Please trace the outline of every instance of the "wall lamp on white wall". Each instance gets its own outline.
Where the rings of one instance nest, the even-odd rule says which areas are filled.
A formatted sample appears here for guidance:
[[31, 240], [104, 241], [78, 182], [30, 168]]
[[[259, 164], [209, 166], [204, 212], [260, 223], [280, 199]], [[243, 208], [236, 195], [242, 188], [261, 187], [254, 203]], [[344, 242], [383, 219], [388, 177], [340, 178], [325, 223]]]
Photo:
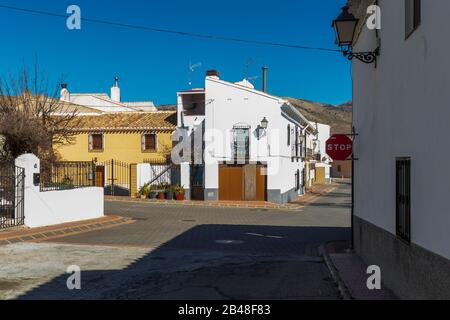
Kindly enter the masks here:
[[359, 20], [354, 17], [354, 15], [349, 12], [349, 6], [344, 6], [340, 14], [333, 22], [332, 26], [336, 32], [336, 43], [341, 49], [343, 53], [349, 60], [353, 60], [355, 58], [367, 64], [376, 63], [377, 58], [380, 54], [380, 47], [378, 46], [374, 51], [366, 52], [353, 52], [353, 41], [358, 24]]
[[266, 132], [267, 128], [268, 128], [269, 122], [266, 118], [267, 117], [264, 117], [260, 125], [259, 124], [257, 129], [258, 135], [258, 137], [259, 139], [263, 137]]

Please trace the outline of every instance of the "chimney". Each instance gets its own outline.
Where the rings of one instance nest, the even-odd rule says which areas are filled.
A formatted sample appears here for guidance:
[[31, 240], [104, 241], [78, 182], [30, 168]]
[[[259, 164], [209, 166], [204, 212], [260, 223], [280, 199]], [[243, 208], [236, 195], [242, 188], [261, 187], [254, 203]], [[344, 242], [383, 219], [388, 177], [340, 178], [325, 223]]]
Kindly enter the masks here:
[[209, 70], [206, 72], [206, 76], [209, 77], [213, 77], [217, 79], [221, 78], [220, 77], [220, 75], [219, 71], [215, 70]]
[[121, 100], [121, 94], [119, 86], [119, 77], [116, 77], [115, 80], [113, 87], [111, 89], [111, 100], [112, 100], [116, 102], [120, 102]]
[[267, 75], [268, 67], [264, 66], [263, 68], [262, 66], [262, 91], [266, 93], [267, 91]]
[[60, 98], [61, 101], [70, 102], [70, 92], [68, 90], [68, 85], [64, 83], [60, 85], [62, 86], [61, 87]]

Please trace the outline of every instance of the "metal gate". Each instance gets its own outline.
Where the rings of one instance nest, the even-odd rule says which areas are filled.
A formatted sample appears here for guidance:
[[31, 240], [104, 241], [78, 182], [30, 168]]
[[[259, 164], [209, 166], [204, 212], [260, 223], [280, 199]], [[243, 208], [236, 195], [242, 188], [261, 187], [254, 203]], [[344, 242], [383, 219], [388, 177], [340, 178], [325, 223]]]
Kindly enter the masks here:
[[116, 196], [131, 196], [131, 187], [130, 183], [131, 179], [131, 168], [130, 164], [123, 162], [115, 160], [110, 160], [102, 163], [96, 163], [96, 176], [97, 184], [103, 184], [105, 195]]
[[10, 163], [0, 163], [0, 229], [9, 228], [24, 225], [25, 216], [24, 213], [24, 188], [25, 170]]

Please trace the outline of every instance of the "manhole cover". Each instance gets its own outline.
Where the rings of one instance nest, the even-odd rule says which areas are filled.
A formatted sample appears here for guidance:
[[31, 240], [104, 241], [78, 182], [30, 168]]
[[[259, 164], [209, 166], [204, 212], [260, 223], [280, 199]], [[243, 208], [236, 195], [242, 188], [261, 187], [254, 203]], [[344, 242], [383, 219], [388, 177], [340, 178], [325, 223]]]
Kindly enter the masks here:
[[233, 240], [216, 240], [215, 242], [219, 244], [243, 244], [244, 242], [245, 241]]
[[196, 220], [190, 219], [184, 219], [186, 220], [181, 220], [181, 222], [196, 222]]

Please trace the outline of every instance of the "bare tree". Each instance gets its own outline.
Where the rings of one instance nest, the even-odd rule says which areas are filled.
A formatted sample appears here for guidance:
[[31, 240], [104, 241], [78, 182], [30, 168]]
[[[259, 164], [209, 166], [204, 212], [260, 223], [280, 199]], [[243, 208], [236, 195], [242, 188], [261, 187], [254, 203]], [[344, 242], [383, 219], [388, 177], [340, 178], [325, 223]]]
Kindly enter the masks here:
[[35, 66], [31, 74], [26, 67], [20, 70], [17, 75], [6, 78], [0, 78], [0, 134], [2, 138], [3, 146], [0, 150], [0, 157], [4, 159], [13, 159], [25, 153], [33, 153], [37, 155], [44, 161], [53, 161], [56, 157], [54, 150], [59, 145], [71, 143], [74, 135], [72, 129], [78, 121], [76, 108], [66, 102], [60, 101], [58, 97], [59, 93], [60, 83], [50, 87], [48, 78]]

